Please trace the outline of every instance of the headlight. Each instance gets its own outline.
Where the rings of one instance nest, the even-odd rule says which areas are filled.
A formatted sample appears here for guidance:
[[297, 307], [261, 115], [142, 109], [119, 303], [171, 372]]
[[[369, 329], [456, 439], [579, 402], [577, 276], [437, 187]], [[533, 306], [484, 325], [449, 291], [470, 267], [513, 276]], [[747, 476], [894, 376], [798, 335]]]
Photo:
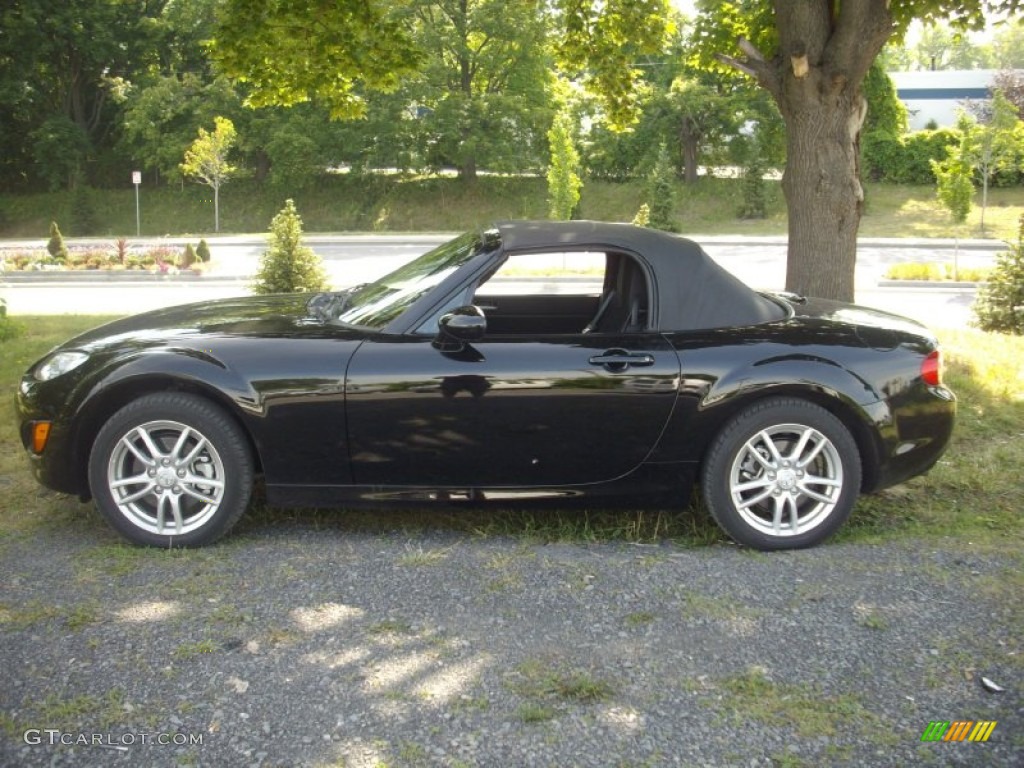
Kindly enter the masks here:
[[37, 368], [34, 374], [35, 378], [40, 381], [48, 381], [72, 370], [78, 367], [88, 359], [87, 353], [77, 351], [57, 352]]

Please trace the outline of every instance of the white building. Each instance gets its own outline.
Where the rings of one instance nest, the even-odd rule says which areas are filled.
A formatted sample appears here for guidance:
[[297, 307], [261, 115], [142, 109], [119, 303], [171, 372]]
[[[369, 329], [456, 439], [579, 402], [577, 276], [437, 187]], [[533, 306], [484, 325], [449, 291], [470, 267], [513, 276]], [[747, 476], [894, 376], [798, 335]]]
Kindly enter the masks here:
[[935, 71], [888, 72], [894, 84], [898, 97], [908, 109], [909, 130], [923, 130], [932, 120], [940, 127], [953, 127], [957, 120], [957, 110], [964, 107], [964, 102], [968, 100], [977, 101], [991, 98], [988, 89], [999, 70], [941, 70]]

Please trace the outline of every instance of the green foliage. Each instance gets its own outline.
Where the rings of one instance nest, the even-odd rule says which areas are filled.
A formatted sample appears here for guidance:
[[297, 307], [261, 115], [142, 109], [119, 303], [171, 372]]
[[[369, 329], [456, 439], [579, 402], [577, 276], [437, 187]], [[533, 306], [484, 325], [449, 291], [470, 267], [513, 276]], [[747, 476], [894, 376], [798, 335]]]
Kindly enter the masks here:
[[916, 44], [910, 52], [916, 69], [933, 71], [942, 70], [983, 69], [991, 66], [991, 54], [986, 48], [973, 43], [969, 37], [950, 27], [949, 23], [936, 23], [924, 27]]
[[1017, 244], [998, 256], [995, 267], [986, 285], [981, 288], [974, 306], [974, 311], [979, 327], [987, 331], [994, 331], [1024, 336], [1024, 214], [1020, 218]]
[[211, 255], [209, 245], [205, 239], [201, 239], [199, 242], [195, 252], [197, 261], [207, 263], [211, 260]]
[[0, 343], [15, 338], [23, 333], [25, 327], [8, 316], [7, 309], [6, 300], [0, 298]]
[[125, 103], [122, 134], [120, 146], [132, 155], [138, 168], [159, 173], [167, 182], [181, 179], [181, 159], [195, 140], [201, 127], [213, 123], [217, 115], [234, 114], [242, 111], [241, 98], [223, 77], [208, 81], [192, 71], [147, 79], [128, 92]]
[[409, 4], [377, 0], [339, 0], [326, 4], [317, 0], [295, 0], [285, 3], [268, 0], [225, 0], [218, 8], [213, 54], [221, 70], [238, 83], [244, 83], [252, 106], [290, 106], [312, 100], [328, 105], [333, 118], [359, 117], [366, 111], [362, 90], [392, 91], [417, 69], [423, 55], [413, 42], [406, 13]]
[[972, 166], [971, 162], [969, 137], [961, 119], [961, 140], [958, 146], [949, 148], [946, 158], [940, 161], [932, 161], [931, 164], [937, 184], [937, 196], [945, 208], [949, 211], [954, 222], [959, 225], [965, 222], [970, 211], [973, 197]]
[[578, 174], [579, 158], [573, 142], [571, 118], [568, 114], [563, 112], [556, 117], [548, 134], [551, 158], [547, 174], [549, 205], [549, 217], [555, 220], [569, 220], [579, 201], [582, 184]]
[[418, 109], [416, 118], [395, 121], [388, 135], [397, 128], [412, 134], [407, 144], [414, 147], [417, 161], [429, 168], [456, 167], [463, 178], [475, 178], [478, 165], [493, 171], [516, 171], [544, 166], [543, 135], [550, 123], [553, 99], [548, 87], [551, 78], [547, 39], [548, 28], [547, 5], [539, 0], [518, 0], [512, 4], [503, 0], [411, 0], [413, 39], [423, 54], [420, 75], [405, 82], [397, 93]]
[[907, 110], [898, 98], [892, 81], [884, 70], [880, 62], [876, 61], [868, 72], [863, 85], [863, 92], [868, 105], [867, 115], [862, 130], [861, 147], [862, 170], [869, 179], [878, 180], [896, 175], [893, 170], [903, 161], [903, 145], [901, 140], [907, 129]]
[[765, 219], [767, 208], [767, 187], [764, 177], [767, 168], [760, 153], [755, 151], [750, 154], [743, 170], [743, 204], [740, 209], [739, 214], [740, 218], [749, 219]]
[[79, 185], [73, 194], [71, 204], [71, 216], [72, 234], [76, 236], [85, 236], [95, 234], [98, 224], [95, 209], [93, 205], [91, 191], [83, 185]]
[[59, 262], [64, 262], [68, 256], [68, 251], [63, 238], [56, 221], [52, 221], [50, 226], [49, 235], [49, 240], [47, 244], [47, 250], [51, 257]]
[[649, 201], [649, 227], [672, 232], [679, 232], [679, 224], [675, 217], [675, 209], [677, 197], [676, 174], [666, 147], [663, 143], [659, 148], [654, 165], [647, 181], [647, 197]]
[[90, 149], [89, 140], [82, 128], [64, 115], [58, 115], [47, 120], [30, 134], [33, 155], [37, 173], [44, 179], [51, 190], [63, 188], [72, 188], [80, 178]]
[[879, 130], [866, 134], [862, 139], [862, 164], [866, 177], [873, 181], [883, 181], [901, 184], [932, 184], [935, 178], [932, 169], [931, 161], [941, 161], [946, 157], [948, 148], [958, 146], [961, 136], [959, 131], [950, 129], [915, 131], [900, 138]]
[[186, 151], [181, 168], [186, 176], [195, 177], [214, 191], [215, 213], [215, 231], [219, 231], [219, 189], [238, 170], [229, 162], [228, 154], [235, 142], [237, 134], [234, 125], [229, 119], [217, 116], [214, 121], [215, 127], [213, 132], [209, 132], [202, 128], [198, 129], [198, 137]]
[[667, 37], [674, 29], [667, 0], [606, 0], [599, 2], [584, 0], [560, 0], [562, 28], [558, 40], [557, 53], [560, 66], [569, 76], [580, 75], [585, 88], [601, 100], [610, 127], [614, 130], [623, 129], [636, 122], [642, 72], [636, 65], [647, 57], [661, 52]]
[[887, 270], [885, 275], [888, 280], [915, 280], [935, 282], [955, 280], [969, 282], [983, 282], [988, 280], [992, 270], [986, 267], [974, 268], [960, 267], [954, 264], [930, 262], [905, 262], [892, 265]]
[[0, 99], [0, 181], [32, 187], [40, 181], [52, 188], [69, 187], [99, 170], [100, 164], [83, 162], [106, 157], [117, 136], [120, 113], [119, 99], [127, 82], [140, 80], [156, 62], [164, 29], [159, 16], [167, 3], [126, 2], [122, 0], [35, 0], [31, 2], [5, 3], [0, 19]]
[[323, 291], [329, 288], [321, 260], [310, 248], [301, 245], [302, 223], [293, 201], [289, 199], [282, 210], [273, 218], [270, 230], [270, 249], [262, 255], [252, 290], [257, 294], [295, 293]]
[[635, 226], [644, 227], [648, 227], [650, 220], [650, 206], [644, 202], [638, 210], [631, 223]]

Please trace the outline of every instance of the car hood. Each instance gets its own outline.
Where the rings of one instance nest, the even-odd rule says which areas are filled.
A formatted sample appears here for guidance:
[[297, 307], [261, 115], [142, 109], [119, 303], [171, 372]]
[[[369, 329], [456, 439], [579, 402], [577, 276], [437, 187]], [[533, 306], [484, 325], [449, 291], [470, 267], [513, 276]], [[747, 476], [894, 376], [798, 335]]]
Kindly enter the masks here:
[[324, 333], [326, 328], [323, 318], [309, 309], [314, 297], [309, 294], [284, 294], [277, 295], [235, 298], [177, 306], [152, 311], [117, 320], [88, 331], [61, 345], [65, 349], [72, 348], [93, 351], [122, 343], [144, 343], [200, 335], [277, 337], [290, 336], [316, 336]]

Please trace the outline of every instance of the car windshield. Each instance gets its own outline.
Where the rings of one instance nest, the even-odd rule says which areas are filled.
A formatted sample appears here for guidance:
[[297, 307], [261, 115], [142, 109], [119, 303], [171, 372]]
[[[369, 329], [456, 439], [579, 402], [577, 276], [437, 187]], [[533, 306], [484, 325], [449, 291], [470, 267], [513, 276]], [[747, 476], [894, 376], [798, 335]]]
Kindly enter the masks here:
[[430, 290], [440, 283], [478, 253], [481, 246], [480, 234], [467, 233], [434, 249], [374, 282], [357, 288], [348, 299], [337, 321], [345, 324], [379, 329], [384, 327]]

